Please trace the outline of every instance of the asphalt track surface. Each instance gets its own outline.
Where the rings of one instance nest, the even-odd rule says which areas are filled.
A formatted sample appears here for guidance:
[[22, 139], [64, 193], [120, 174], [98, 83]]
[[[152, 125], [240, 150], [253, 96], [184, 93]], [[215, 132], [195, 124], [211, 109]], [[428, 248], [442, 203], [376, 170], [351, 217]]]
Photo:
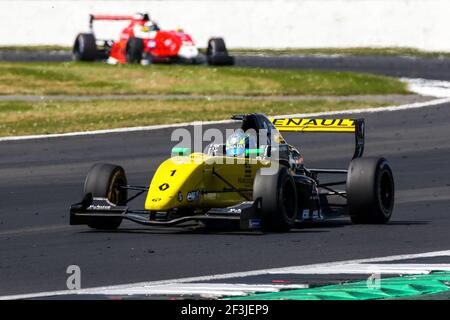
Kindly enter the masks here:
[[[178, 228], [164, 229], [148, 228], [124, 222], [119, 232], [106, 232], [92, 231], [86, 226], [68, 226], [68, 206], [80, 200], [85, 174], [94, 162], [116, 163], [124, 166], [131, 184], [148, 184], [159, 163], [169, 156], [171, 129], [104, 135], [0, 142], [0, 192], [3, 196], [0, 205], [0, 295], [4, 295], [66, 289], [66, 267], [75, 264], [81, 267], [83, 288], [108, 285], [206, 275], [343, 260], [450, 249], [450, 169], [448, 165], [450, 158], [450, 103], [436, 106], [402, 111], [361, 114], [366, 120], [366, 156], [385, 156], [392, 164], [396, 181], [396, 207], [391, 223], [384, 226], [351, 225], [348, 219], [341, 219], [314, 226], [296, 229], [286, 234], [265, 234], [234, 231], [230, 232], [194, 231]], [[285, 136], [290, 143], [301, 147], [308, 167], [346, 167], [352, 154], [353, 140], [349, 135], [309, 134], [290, 134]], [[409, 67], [395, 62], [390, 67], [385, 58], [360, 65], [358, 70], [392, 75], [447, 80], [450, 76], [447, 60], [431, 59], [427, 65], [420, 59], [399, 58], [410, 62]], [[326, 65], [317, 66], [312, 62], [304, 66], [302, 60], [293, 66], [288, 64], [299, 58], [291, 57], [284, 63], [281, 57], [271, 66], [299, 68], [332, 68]], [[264, 66], [268, 59], [247, 60], [246, 65]], [[143, 201], [134, 203], [138, 208]]]
[[[110, 162], [123, 165], [132, 184], [148, 184], [159, 163], [169, 155], [171, 129], [153, 131], [11, 142], [1, 142], [0, 174], [2, 178], [0, 191], [3, 196], [0, 206], [0, 295], [66, 289], [66, 267], [73, 264], [81, 266], [83, 287], [88, 287], [224, 273], [276, 267], [448, 249], [450, 244], [450, 217], [448, 213], [450, 206], [450, 148], [449, 133], [450, 105], [439, 105], [415, 110], [362, 114], [366, 119], [366, 156], [383, 155], [391, 161], [396, 179], [397, 201], [392, 223], [381, 226], [351, 225], [348, 219], [334, 221], [315, 226], [296, 229], [286, 234], [264, 234], [233, 231], [225, 232], [192, 231], [178, 228], [166, 229], [150, 229], [124, 222], [119, 232], [97, 232], [83, 226], [68, 226], [68, 206], [80, 199], [84, 176], [94, 162]], [[352, 137], [347, 135], [311, 134], [306, 135], [288, 134], [286, 140], [302, 148], [307, 164], [312, 167], [346, 167], [353, 151]]]
[[238, 66], [253, 67], [262, 67], [288, 69], [313, 69], [343, 71], [365, 72], [396, 77], [419, 78], [439, 80], [450, 80], [450, 59], [446, 58], [427, 58], [400, 56], [332, 56], [322, 56], [287, 56], [273, 57], [243, 56], [237, 57], [236, 61]]
[[[312, 69], [366, 72], [397, 77], [420, 78], [439, 80], [450, 80], [450, 59], [442, 57], [429, 58], [406, 56], [360, 56], [338, 55], [310, 55], [300, 56], [287, 55], [283, 56], [236, 56], [236, 66], [245, 67], [257, 67], [291, 69]], [[72, 60], [70, 52], [58, 51], [53, 52], [39, 51], [16, 51], [0, 50], [0, 60], [7, 61], [54, 61], [59, 62]]]

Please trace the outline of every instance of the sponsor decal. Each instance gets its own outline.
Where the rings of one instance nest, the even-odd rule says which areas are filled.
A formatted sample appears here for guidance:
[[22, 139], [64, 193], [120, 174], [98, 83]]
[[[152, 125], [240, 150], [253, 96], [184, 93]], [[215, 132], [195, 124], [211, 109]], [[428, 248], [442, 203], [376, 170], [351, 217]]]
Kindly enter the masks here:
[[249, 219], [249, 228], [260, 228], [261, 226], [261, 220], [259, 219]]
[[312, 132], [355, 132], [356, 128], [355, 121], [354, 119], [321, 119], [299, 118], [280, 118], [276, 119], [272, 118], [270, 119], [276, 128], [281, 131], [289, 131]]
[[198, 201], [200, 198], [200, 191], [191, 191], [190, 193], [189, 191], [186, 198], [188, 202]]
[[87, 208], [93, 210], [110, 210], [111, 208], [111, 206], [107, 205], [91, 205]]
[[303, 212], [302, 216], [303, 218], [304, 219], [308, 219], [310, 214], [309, 209], [304, 209]]
[[313, 218], [314, 220], [319, 218], [319, 211], [318, 210], [314, 210], [313, 213]]

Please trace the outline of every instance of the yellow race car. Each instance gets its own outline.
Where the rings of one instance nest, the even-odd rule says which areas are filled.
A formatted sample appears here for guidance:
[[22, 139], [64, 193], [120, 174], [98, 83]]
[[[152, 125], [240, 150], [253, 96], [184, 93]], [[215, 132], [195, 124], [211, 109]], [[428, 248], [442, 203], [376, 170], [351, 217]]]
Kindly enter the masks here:
[[[149, 186], [139, 186], [129, 185], [123, 167], [110, 164], [95, 164], [89, 171], [85, 181], [83, 201], [70, 207], [70, 225], [88, 225], [92, 229], [116, 230], [124, 219], [148, 226], [201, 225], [208, 227], [235, 226], [243, 230], [260, 229], [264, 231], [281, 232], [287, 231], [299, 223], [309, 221], [321, 221], [328, 218], [348, 214], [354, 223], [387, 223], [392, 215], [394, 203], [394, 178], [388, 161], [383, 158], [363, 158], [364, 142], [364, 119], [268, 118], [260, 113], [232, 116], [234, 120], [242, 122], [241, 128], [229, 136], [225, 144], [211, 144], [205, 152], [192, 152], [189, 148], [177, 147], [172, 150], [172, 156], [160, 164]], [[355, 151], [348, 169], [317, 169], [307, 168], [298, 149], [285, 141], [280, 133], [285, 132], [318, 132], [353, 133], [355, 137]], [[128, 207], [129, 202], [146, 193], [144, 210], [133, 210]], [[319, 175], [346, 176], [336, 181], [319, 182]], [[341, 190], [336, 190], [336, 186], [346, 186]], [[134, 191], [135, 195], [129, 196], [129, 191]]]

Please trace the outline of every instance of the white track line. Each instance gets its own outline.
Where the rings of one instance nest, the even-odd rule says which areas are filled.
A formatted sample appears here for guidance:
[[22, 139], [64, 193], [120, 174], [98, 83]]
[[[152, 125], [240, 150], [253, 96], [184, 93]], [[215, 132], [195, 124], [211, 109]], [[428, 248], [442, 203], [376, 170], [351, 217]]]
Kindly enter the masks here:
[[379, 108], [355, 109], [337, 111], [323, 112], [312, 113], [284, 115], [274, 116], [275, 118], [280, 117], [306, 117], [328, 115], [355, 114], [364, 113], [370, 113], [387, 112], [400, 111], [412, 109], [417, 109], [432, 106], [448, 103], [450, 102], [450, 98], [442, 98], [424, 102], [419, 102], [415, 103], [396, 106], [378, 107]]
[[450, 97], [450, 81], [434, 80], [425, 79], [419, 78], [400, 78], [400, 80], [408, 84], [409, 90], [416, 93], [420, 95], [432, 96], [440, 98]]
[[197, 295], [214, 297], [223, 296], [232, 296], [230, 295], [243, 296], [257, 292], [279, 292], [280, 290], [291, 289], [300, 289], [309, 287], [303, 284], [297, 285], [275, 285], [253, 284], [215, 283], [175, 283], [173, 284], [168, 284], [136, 287], [130, 288], [108, 289], [104, 290], [92, 291], [88, 294], [109, 295]]
[[[444, 251], [439, 251], [416, 254], [409, 254], [363, 259], [352, 260], [308, 265], [265, 269], [214, 275], [194, 277], [147, 282], [91, 288], [76, 290], [69, 290], [42, 292], [28, 294], [1, 296], [0, 300], [23, 299], [66, 295], [71, 294], [96, 294], [100, 292], [107, 294], [121, 290], [124, 292], [136, 290], [146, 287], [149, 289], [158, 286], [169, 285], [174, 289], [180, 284], [221, 279], [237, 278], [244, 277], [267, 274], [284, 274], [293, 273], [299, 270], [305, 269], [314, 270], [316, 274], [322, 270], [329, 272], [335, 269], [340, 269], [340, 273], [348, 272], [344, 266], [353, 267], [357, 264], [368, 263], [375, 264], [378, 262], [383, 262], [408, 259], [444, 256], [450, 256], [450, 250]], [[380, 268], [380, 265], [372, 265], [361, 265], [358, 271], [368, 274], [372, 274]], [[415, 271], [423, 271], [428, 272], [433, 271], [436, 265], [431, 264], [429, 269], [426, 264], [420, 264]], [[394, 271], [395, 266], [391, 265], [391, 272]], [[404, 268], [399, 271], [407, 271], [403, 263]], [[447, 270], [450, 266], [446, 265]]]
[[[204, 125], [225, 124], [235, 122], [234, 120], [221, 120], [219, 121], [189, 122], [174, 124], [143, 126], [101, 130], [78, 132], [74, 132], [58, 134], [36, 135], [21, 136], [1, 137], [0, 142], [42, 139], [59, 138], [79, 136], [102, 135], [100, 134], [122, 133], [158, 130], [162, 129], [184, 127], [198, 125]], [[443, 98], [441, 99], [437, 99], [425, 102], [420, 102], [396, 106], [379, 107], [379, 108], [354, 109], [337, 111], [310, 113], [284, 115], [274, 116], [277, 117], [284, 117], [288, 116], [295, 117], [310, 117], [332, 115], [350, 114], [367, 113], [388, 112], [422, 108], [446, 103], [450, 103], [450, 98]]]
[[[289, 269], [289, 274], [314, 274], [318, 275], [331, 274], [369, 274], [373, 273], [384, 274], [427, 274], [433, 271], [450, 271], [450, 264], [402, 264], [404, 263], [396, 264], [372, 264], [348, 263], [348, 264], [318, 267], [296, 267]], [[273, 274], [275, 272], [269, 272], [269, 274]]]

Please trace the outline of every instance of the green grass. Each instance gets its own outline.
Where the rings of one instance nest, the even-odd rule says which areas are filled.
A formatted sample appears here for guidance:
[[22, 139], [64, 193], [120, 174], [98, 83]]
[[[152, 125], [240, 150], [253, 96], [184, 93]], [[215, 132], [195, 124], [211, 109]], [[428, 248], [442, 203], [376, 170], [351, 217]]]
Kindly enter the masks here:
[[370, 102], [338, 101], [338, 102], [326, 100], [281, 102], [241, 100], [224, 100], [212, 101], [205, 99], [203, 100], [122, 100], [118, 101], [102, 100], [83, 102], [61, 101], [37, 102], [0, 102], [0, 136], [8, 136], [57, 133], [94, 130], [147, 125], [227, 119], [233, 114], [259, 112], [269, 115], [274, 115], [313, 112], [384, 106], [386, 104]]
[[382, 76], [361, 73], [305, 70], [285, 70], [250, 68], [228, 67], [216, 68], [205, 66], [157, 65], [146, 67], [138, 65], [121, 65], [113, 66], [103, 63], [47, 62], [0, 62], [0, 95], [95, 95], [118, 94], [126, 95], [139, 94], [177, 94], [200, 95], [257, 95], [261, 96], [280, 95], [334, 95], [338, 96], [353, 95], [388, 94], [405, 94], [409, 93], [405, 84], [396, 79]]
[[339, 48], [295, 48], [273, 49], [268, 48], [264, 49], [238, 48], [229, 50], [232, 53], [238, 55], [316, 55], [320, 54], [325, 55], [333, 55], [337, 54], [342, 55], [367, 56], [401, 56], [424, 57], [450, 57], [450, 52], [436, 51], [425, 51], [408, 47], [361, 47]]

